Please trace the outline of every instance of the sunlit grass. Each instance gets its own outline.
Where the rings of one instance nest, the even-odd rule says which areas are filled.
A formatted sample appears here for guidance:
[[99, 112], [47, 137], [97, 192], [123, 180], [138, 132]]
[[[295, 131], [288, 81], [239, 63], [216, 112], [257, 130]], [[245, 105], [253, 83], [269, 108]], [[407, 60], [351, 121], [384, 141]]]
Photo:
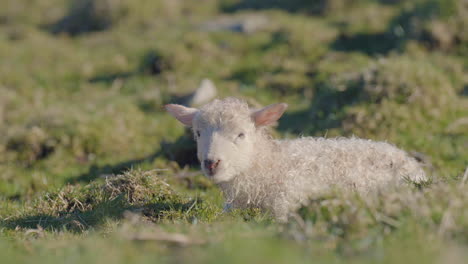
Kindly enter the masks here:
[[[466, 31], [462, 26], [467, 17], [465, 8], [452, 8], [456, 1], [422, 0], [407, 4], [403, 1], [315, 1], [291, 1], [287, 7], [277, 1], [225, 0], [221, 1], [103, 1], [84, 13], [64, 1], [7, 1], [0, 9], [0, 255], [5, 263], [161, 262], [230, 263], [249, 262], [290, 263], [317, 262], [396, 263], [405, 262], [462, 263], [468, 244], [468, 183], [462, 179], [468, 162], [467, 89]], [[198, 165], [185, 154], [195, 151], [191, 135], [161, 109], [163, 105], [194, 90], [203, 78], [213, 79], [220, 95], [243, 97], [256, 106], [282, 101], [290, 105], [274, 134], [291, 138], [300, 135], [325, 136], [359, 136], [393, 143], [420, 158], [433, 181], [428, 185], [393, 191], [382, 196], [366, 197], [337, 193], [315, 198], [285, 225], [276, 223], [268, 214], [254, 210], [222, 212], [222, 196], [218, 189], [198, 172]], [[228, 17], [241, 22], [249, 16], [260, 16], [268, 23], [251, 32], [226, 29], [207, 31], [204, 26]], [[82, 24], [75, 12], [97, 17], [86, 22], [107, 24], [75, 31]]]

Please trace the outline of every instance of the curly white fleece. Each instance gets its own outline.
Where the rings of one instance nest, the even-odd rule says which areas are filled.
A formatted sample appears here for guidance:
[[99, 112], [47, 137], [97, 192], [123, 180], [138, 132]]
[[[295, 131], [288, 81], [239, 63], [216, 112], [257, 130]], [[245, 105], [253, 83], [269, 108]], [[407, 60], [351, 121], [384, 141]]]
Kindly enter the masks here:
[[[263, 128], [258, 128], [254, 134], [255, 148], [247, 169], [238, 172], [231, 180], [219, 183], [225, 197], [227, 204], [235, 208], [257, 207], [273, 213], [276, 218], [282, 221], [286, 220], [289, 213], [295, 210], [314, 196], [322, 194], [333, 188], [339, 188], [347, 190], [354, 190], [362, 194], [400, 184], [408, 180], [419, 182], [427, 180], [424, 172], [417, 162], [405, 152], [388, 143], [354, 138], [338, 138], [330, 139], [326, 138], [304, 137], [296, 139], [280, 140], [273, 140]], [[221, 100], [216, 100], [202, 107], [194, 121], [194, 130], [206, 126], [215, 126], [222, 131], [224, 126], [226, 131], [243, 130], [242, 126], [253, 125], [250, 115], [251, 111], [243, 100], [232, 98]], [[230, 158], [233, 159], [243, 155], [240, 152]]]

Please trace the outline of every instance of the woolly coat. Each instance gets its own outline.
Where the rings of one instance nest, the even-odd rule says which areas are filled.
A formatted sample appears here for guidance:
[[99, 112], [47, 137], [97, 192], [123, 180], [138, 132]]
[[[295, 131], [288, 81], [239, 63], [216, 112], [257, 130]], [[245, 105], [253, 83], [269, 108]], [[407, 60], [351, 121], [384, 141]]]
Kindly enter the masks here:
[[307, 137], [290, 140], [271, 140], [265, 137], [258, 145], [260, 149], [257, 154], [256, 161], [250, 169], [240, 174], [231, 181], [220, 184], [228, 206], [235, 208], [257, 207], [273, 213], [276, 218], [282, 221], [286, 220], [288, 213], [297, 209], [311, 198], [337, 188], [345, 190], [353, 190], [365, 194], [401, 184], [409, 180], [415, 182], [421, 182], [426, 180], [425, 174], [417, 162], [403, 151], [388, 143], [352, 138], [341, 138], [331, 139]]
[[[200, 161], [206, 158], [205, 153], [216, 150], [217, 155], [225, 154], [221, 165], [228, 165], [225, 170], [231, 169], [232, 177], [218, 183], [226, 199], [227, 207], [240, 208], [256, 207], [273, 213], [278, 220], [285, 221], [289, 213], [295, 210], [310, 199], [336, 188], [343, 190], [352, 190], [362, 194], [382, 190], [391, 186], [397, 186], [406, 181], [421, 182], [426, 180], [425, 173], [414, 158], [391, 144], [355, 138], [341, 138], [331, 139], [308, 137], [286, 140], [275, 140], [270, 137], [263, 123], [257, 124], [257, 113], [266, 113], [262, 110], [252, 111], [244, 101], [234, 98], [228, 98], [221, 100], [215, 100], [199, 109], [189, 109], [179, 106], [177, 117], [186, 124], [191, 124], [198, 143], [198, 157]], [[227, 140], [236, 131], [250, 131], [248, 136], [249, 144], [254, 144], [253, 151], [244, 152], [231, 141]], [[284, 105], [263, 108], [266, 109], [281, 109], [276, 112], [270, 110], [265, 116], [276, 121], [285, 109]], [[203, 140], [196, 137], [200, 130], [204, 136]], [[239, 147], [246, 145], [247, 141], [239, 141]], [[221, 133], [215, 137], [209, 137], [209, 133]], [[224, 139], [215, 144], [212, 140], [219, 140]]]

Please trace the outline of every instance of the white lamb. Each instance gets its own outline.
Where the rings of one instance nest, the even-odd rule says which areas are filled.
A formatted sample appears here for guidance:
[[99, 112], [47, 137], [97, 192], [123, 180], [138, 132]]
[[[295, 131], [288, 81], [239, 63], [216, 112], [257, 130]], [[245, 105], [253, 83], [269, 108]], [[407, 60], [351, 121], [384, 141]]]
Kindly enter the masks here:
[[221, 189], [225, 197], [227, 207], [238, 208], [256, 207], [271, 212], [279, 221], [285, 221], [289, 213], [297, 209], [311, 198], [336, 187], [348, 190], [355, 190], [360, 193], [366, 193], [404, 182], [407, 179], [416, 182], [426, 181], [426, 175], [417, 162], [403, 151], [387, 143], [353, 138], [343, 138], [331, 139], [308, 137], [289, 140], [273, 140], [266, 131], [266, 126], [273, 124], [278, 120], [287, 108], [287, 104], [281, 103], [271, 105], [259, 110], [251, 110], [243, 100], [231, 98], [221, 100], [215, 100], [198, 109], [172, 104], [166, 105], [166, 110], [186, 126], [192, 127], [197, 144], [198, 157], [204, 174], [213, 180]]

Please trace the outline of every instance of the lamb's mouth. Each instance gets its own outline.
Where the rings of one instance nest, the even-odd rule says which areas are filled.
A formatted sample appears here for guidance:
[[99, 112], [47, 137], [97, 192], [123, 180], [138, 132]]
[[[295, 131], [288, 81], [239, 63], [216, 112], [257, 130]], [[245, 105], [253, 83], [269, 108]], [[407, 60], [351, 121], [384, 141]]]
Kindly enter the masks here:
[[203, 163], [202, 162], [202, 166], [206, 175], [211, 178], [215, 176], [215, 175], [219, 169], [219, 166], [220, 160], [214, 161], [210, 159], [205, 159]]
[[[217, 171], [219, 170], [211, 171], [207, 169], [205, 171], [205, 175], [212, 181], [216, 184], [220, 183], [226, 181], [218, 176], [221, 174]], [[216, 177], [217, 175], [218, 177]]]
[[204, 171], [206, 176], [211, 179], [214, 179], [215, 174], [216, 176], [217, 170], [215, 169], [211, 169], [205, 168]]

